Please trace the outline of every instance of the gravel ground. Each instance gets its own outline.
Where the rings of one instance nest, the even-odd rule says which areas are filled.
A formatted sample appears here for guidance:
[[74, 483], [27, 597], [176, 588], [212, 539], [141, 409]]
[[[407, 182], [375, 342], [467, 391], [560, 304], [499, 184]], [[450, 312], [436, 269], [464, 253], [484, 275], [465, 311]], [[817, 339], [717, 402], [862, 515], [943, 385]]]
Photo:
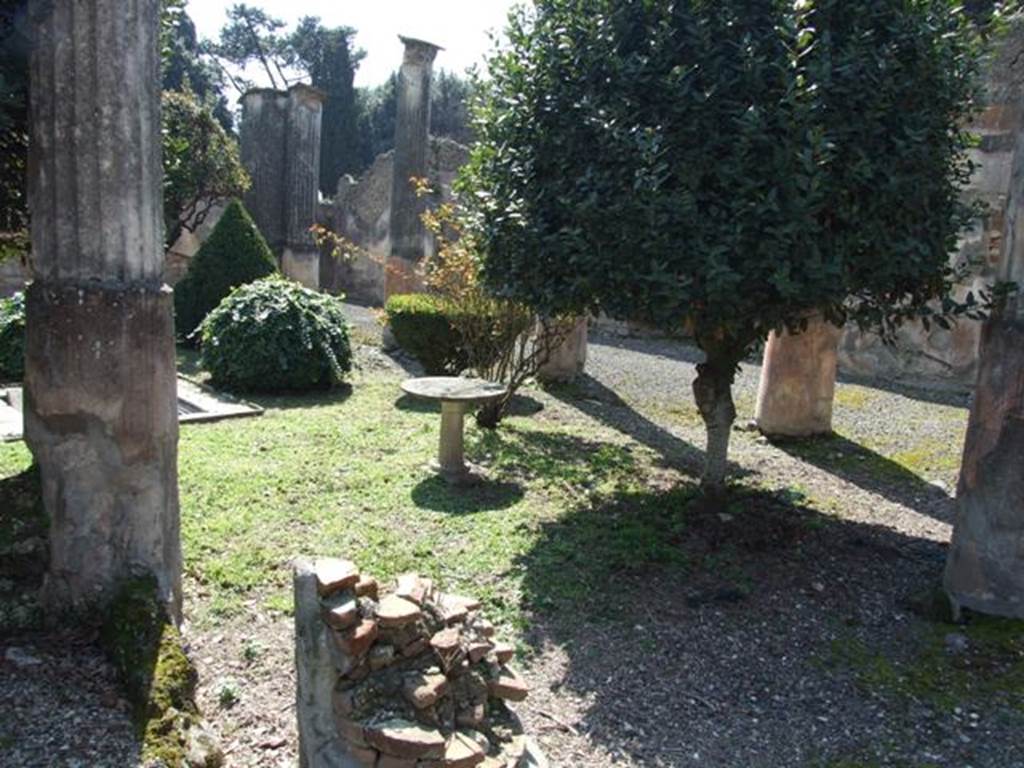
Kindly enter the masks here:
[[98, 653], [88, 638], [64, 637], [21, 638], [13, 645], [0, 640], [0, 764], [6, 768], [124, 768], [138, 764], [138, 749], [129, 715], [129, 710], [112, 669]]
[[[640, 567], [621, 576], [611, 593], [599, 596], [614, 614], [532, 615], [525, 643], [531, 650], [524, 672], [534, 691], [520, 711], [557, 768], [628, 766], [789, 767], [1024, 768], [1022, 711], [995, 701], [951, 709], [865, 686], [855, 667], [837, 660], [837, 650], [854, 644], [896, 655], [929, 627], [912, 609], [912, 599], [938, 584], [950, 531], [956, 468], [940, 462], [918, 474], [877, 471], [887, 453], [932, 442], [960, 444], [967, 416], [963, 399], [843, 386], [836, 403], [837, 439], [822, 454], [797, 458], [798, 449], [770, 445], [753, 432], [737, 431], [731, 453], [738, 470], [774, 489], [793, 488], [831, 516], [811, 515], [807, 524], [785, 542], [740, 551], [741, 564], [718, 560], [708, 547], [692, 553], [704, 560], [701, 575], [673, 575]], [[269, 618], [255, 599], [249, 613], [209, 630], [185, 629], [200, 672], [200, 702], [227, 753], [227, 766], [280, 768], [296, 765], [292, 628], [288, 618]], [[661, 455], [667, 479], [692, 474], [699, 465], [702, 427], [694, 418], [690, 390], [697, 353], [676, 341], [594, 338], [584, 381], [550, 393], [530, 393], [546, 407], [538, 417], [608, 425]], [[132, 765], [130, 729], [102, 662], [71, 648], [65, 653], [46, 650], [46, 664], [28, 667], [0, 665], [0, 743], [18, 743], [15, 761], [0, 749], [0, 765]], [[92, 751], [83, 763], [41, 762], [35, 744], [75, 744]], [[751, 417], [759, 369], [749, 364], [735, 386], [741, 421]], [[367, 311], [352, 310], [359, 325], [370, 335], [375, 327]], [[245, 694], [231, 707], [224, 704], [239, 689]]]

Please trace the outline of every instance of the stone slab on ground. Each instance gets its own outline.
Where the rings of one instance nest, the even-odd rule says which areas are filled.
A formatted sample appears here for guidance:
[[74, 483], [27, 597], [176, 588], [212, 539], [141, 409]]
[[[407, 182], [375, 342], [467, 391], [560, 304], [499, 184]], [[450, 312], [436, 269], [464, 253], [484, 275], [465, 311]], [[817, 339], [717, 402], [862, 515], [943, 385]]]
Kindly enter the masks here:
[[[177, 381], [179, 423], [213, 422], [227, 419], [251, 417], [262, 415], [264, 411], [261, 407], [216, 391], [180, 376]], [[23, 395], [21, 386], [15, 386], [0, 390], [0, 442], [12, 442], [22, 440], [24, 429], [22, 414]]]

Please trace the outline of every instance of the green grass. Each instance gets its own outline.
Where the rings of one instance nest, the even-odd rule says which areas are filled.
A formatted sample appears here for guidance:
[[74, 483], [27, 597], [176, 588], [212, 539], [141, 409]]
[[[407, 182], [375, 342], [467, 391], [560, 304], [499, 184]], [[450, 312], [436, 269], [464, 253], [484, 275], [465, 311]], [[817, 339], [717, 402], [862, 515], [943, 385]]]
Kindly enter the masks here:
[[[974, 704], [1001, 702], [1024, 713], [1024, 621], [1019, 621], [974, 615], [966, 625], [959, 626], [938, 622], [928, 623], [921, 634], [910, 638], [899, 658], [868, 647], [859, 639], [847, 637], [832, 642], [833, 659], [856, 670], [861, 685], [869, 690], [903, 699], [927, 703], [943, 711]], [[955, 654], [948, 653], [944, 639], [954, 631], [968, 637], [968, 650]]]

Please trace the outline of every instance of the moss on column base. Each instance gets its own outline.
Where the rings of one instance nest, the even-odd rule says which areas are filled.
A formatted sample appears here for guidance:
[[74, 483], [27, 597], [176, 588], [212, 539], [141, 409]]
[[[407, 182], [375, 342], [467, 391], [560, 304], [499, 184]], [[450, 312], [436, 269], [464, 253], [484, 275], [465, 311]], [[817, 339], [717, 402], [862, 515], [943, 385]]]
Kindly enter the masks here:
[[126, 582], [121, 586], [101, 630], [101, 643], [118, 670], [133, 708], [133, 717], [142, 746], [143, 765], [157, 765], [169, 768], [219, 768], [223, 763], [223, 755], [204, 727], [195, 699], [197, 672], [183, 649], [181, 635], [157, 599], [157, 585], [153, 577], [140, 577]]

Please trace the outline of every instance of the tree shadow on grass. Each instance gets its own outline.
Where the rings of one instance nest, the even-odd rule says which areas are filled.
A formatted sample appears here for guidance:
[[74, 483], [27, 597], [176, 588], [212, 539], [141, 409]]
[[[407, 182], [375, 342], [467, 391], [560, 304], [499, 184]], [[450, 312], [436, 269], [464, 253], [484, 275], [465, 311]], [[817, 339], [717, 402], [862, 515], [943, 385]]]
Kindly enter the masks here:
[[496, 430], [477, 430], [470, 433], [466, 452], [468, 460], [484, 468], [485, 479], [475, 485], [452, 486], [436, 475], [419, 482], [412, 492], [412, 500], [418, 507], [455, 514], [505, 509], [518, 503], [524, 496], [526, 487], [535, 487], [538, 492], [563, 494], [575, 498], [607, 483], [616, 484], [625, 483], [636, 476], [636, 460], [628, 447], [593, 441], [572, 434], [544, 431], [507, 424]]
[[[548, 385], [547, 390], [551, 395], [596, 420], [626, 435], [660, 454], [668, 465], [694, 476], [699, 475], [703, 469], [704, 451], [687, 442], [634, 409], [615, 392], [588, 374], [582, 374], [570, 385]], [[740, 477], [750, 472], [730, 461], [729, 472], [731, 477]]]
[[244, 392], [242, 393], [226, 392], [226, 394], [245, 400], [266, 409], [282, 410], [301, 409], [313, 411], [319, 408], [330, 408], [341, 404], [348, 400], [353, 393], [353, 386], [348, 383], [344, 383], [328, 389], [318, 389], [300, 393], [283, 392], [277, 393]]
[[925, 480], [902, 465], [866, 447], [839, 435], [831, 435], [798, 440], [775, 440], [772, 445], [793, 457], [813, 465], [861, 488], [942, 522], [952, 523], [955, 503], [947, 491]]
[[437, 475], [423, 480], [414, 487], [411, 493], [412, 502], [420, 508], [457, 515], [499, 510], [513, 506], [523, 498], [524, 492], [521, 486], [513, 482], [485, 479], [474, 485], [462, 486], [453, 486]]
[[[740, 487], [724, 505], [707, 505], [691, 485], [667, 491], [624, 491], [581, 503], [564, 516], [543, 524], [533, 547], [519, 559], [523, 613], [532, 618], [526, 645], [545, 654], [545, 663], [527, 674], [537, 675], [536, 704], [526, 703], [531, 723], [548, 747], [599, 751], [642, 766], [810, 765], [844, 759], [865, 747], [894, 750], [897, 763], [929, 746], [903, 737], [908, 697], [941, 693], [957, 681], [942, 639], [956, 630], [924, 616], [941, 574], [946, 547], [883, 527], [840, 519], [803, 504], [791, 494]], [[904, 674], [912, 674], [923, 652], [941, 668], [924, 692], [901, 689]], [[553, 734], [533, 712], [546, 707], [572, 726]], [[865, 648], [860, 661], [850, 661], [843, 649]], [[875, 689], [878, 668], [895, 670]], [[940, 764], [963, 764], [958, 753]], [[1005, 653], [1001, 663], [1022, 664]], [[942, 742], [959, 748], [956, 736]], [[990, 701], [977, 704], [990, 713]], [[943, 741], [930, 732], [922, 738]]]

